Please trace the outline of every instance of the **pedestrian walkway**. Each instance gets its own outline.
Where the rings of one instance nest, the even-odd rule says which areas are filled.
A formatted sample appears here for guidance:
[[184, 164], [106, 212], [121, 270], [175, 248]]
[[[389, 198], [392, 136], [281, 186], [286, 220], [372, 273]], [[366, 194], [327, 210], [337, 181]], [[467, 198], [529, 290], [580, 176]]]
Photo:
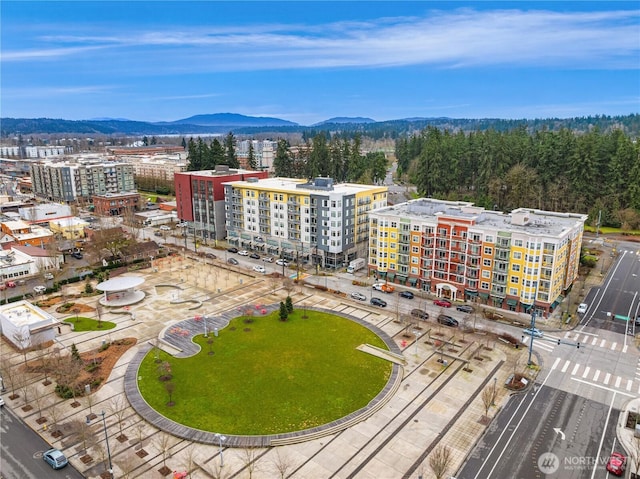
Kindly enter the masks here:
[[[610, 373], [604, 370], [574, 362], [570, 360], [563, 360], [557, 357], [550, 370], [557, 370], [564, 374], [569, 374], [573, 379], [578, 381], [598, 384], [609, 388], [613, 388], [620, 392], [629, 396], [637, 394], [640, 395], [640, 380], [634, 384], [634, 380], [621, 376]], [[638, 372], [635, 376], [638, 377]]]

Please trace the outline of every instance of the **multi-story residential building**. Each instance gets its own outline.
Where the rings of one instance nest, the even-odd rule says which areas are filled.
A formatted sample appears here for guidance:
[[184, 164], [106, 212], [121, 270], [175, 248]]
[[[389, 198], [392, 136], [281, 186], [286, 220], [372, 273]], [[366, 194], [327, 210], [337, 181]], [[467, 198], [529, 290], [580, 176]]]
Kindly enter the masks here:
[[142, 209], [142, 202], [140, 194], [133, 192], [128, 193], [109, 193], [101, 195], [92, 195], [92, 201], [94, 206], [94, 210], [98, 215], [109, 216], [118, 216], [132, 214]]
[[275, 157], [275, 153], [277, 149], [277, 142], [272, 140], [243, 140], [237, 142], [236, 154], [240, 163], [248, 167], [249, 144], [253, 147], [253, 152], [258, 170], [262, 170], [269, 171], [273, 170], [273, 162]]
[[215, 170], [192, 171], [175, 174], [174, 181], [176, 196], [176, 206], [178, 218], [182, 221], [187, 223], [189, 233], [198, 238], [220, 240], [226, 237], [224, 183], [230, 181], [241, 181], [250, 178], [267, 178], [269, 173], [239, 169], [231, 169], [225, 165], [218, 165]]
[[69, 203], [90, 199], [94, 195], [103, 195], [109, 193], [118, 193], [135, 191], [133, 168], [132, 164], [109, 162], [96, 161], [77, 162], [41, 162], [33, 163], [30, 168], [33, 191], [37, 196], [51, 200]]
[[303, 179], [271, 178], [262, 180], [255, 179], [226, 183], [225, 188], [227, 238], [230, 244], [251, 248], [292, 259], [296, 256], [306, 259], [310, 258], [315, 265], [332, 268], [342, 267], [346, 262], [358, 257], [366, 257], [369, 234], [368, 212], [375, 208], [381, 208], [387, 205], [387, 187], [355, 184], [334, 184], [331, 178], [317, 178], [309, 182]]
[[519, 312], [528, 312], [533, 304], [542, 313], [547, 314], [556, 308], [577, 277], [584, 225], [587, 215], [526, 209], [517, 209], [508, 214], [486, 210], [471, 203], [421, 199], [376, 210], [370, 213], [369, 270], [388, 281], [406, 284], [455, 300], [471, 300]]
[[134, 174], [139, 177], [152, 178], [167, 181], [173, 181], [175, 173], [185, 172], [187, 169], [187, 163], [178, 157], [174, 159], [166, 157], [164, 158], [133, 158], [129, 157], [128, 160], [133, 166]]

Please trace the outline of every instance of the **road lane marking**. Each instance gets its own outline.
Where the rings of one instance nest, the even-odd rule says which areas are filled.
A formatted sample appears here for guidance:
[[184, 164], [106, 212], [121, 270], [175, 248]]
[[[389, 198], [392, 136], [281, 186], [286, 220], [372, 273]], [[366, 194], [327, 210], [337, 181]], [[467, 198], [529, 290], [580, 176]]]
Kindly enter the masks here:
[[562, 369], [561, 370], [562, 373], [565, 373], [567, 370], [570, 364], [570, 360], [566, 360], [566, 361]]
[[618, 376], [615, 383], [615, 387], [617, 390], [620, 386], [622, 378], [619, 376]]
[[600, 374], [600, 370], [596, 370], [595, 374], [594, 375], [593, 380], [594, 382], [598, 380]]
[[[596, 457], [600, 457], [601, 452], [607, 430], [608, 424], [613, 406], [616, 397], [616, 393], [614, 390], [612, 397], [604, 427], [602, 432], [599, 446]], [[593, 470], [591, 477], [591, 479], [594, 479], [597, 470], [600, 465], [598, 461], [594, 461]], [[623, 392], [619, 394], [624, 394]]]
[[584, 380], [583, 380], [579, 378], [571, 377], [570, 379], [578, 382], [592, 386], [596, 388], [619, 394], [629, 397], [633, 398], [637, 397], [635, 395], [626, 393], [622, 391], [618, 391], [610, 387], [603, 386], [603, 385]]
[[575, 365], [571, 373], [572, 376], [574, 376], [577, 372], [580, 366], [580, 364], [575, 364]]
[[627, 385], [626, 389], [627, 391], [631, 391], [632, 385], [633, 380], [629, 380], [627, 381]]
[[607, 385], [608, 385], [611, 377], [611, 375], [612, 374], [608, 373], [605, 375], [604, 384]]
[[583, 373], [582, 378], [586, 378], [590, 370], [590, 367], [586, 367]]
[[[493, 466], [487, 475], [482, 477], [490, 477], [498, 464], [502, 462], [501, 459], [505, 453], [506, 450], [512, 443], [513, 438], [521, 424], [524, 420], [539, 394], [543, 389], [553, 370], [553, 367], [547, 375], [534, 394], [524, 412], [520, 414], [520, 419], [513, 430], [506, 444], [502, 449], [496, 461], [494, 461]], [[500, 442], [504, 434], [505, 434], [509, 428], [505, 427], [488, 454], [485, 460], [474, 477], [474, 479], [478, 479], [487, 462]], [[523, 400], [518, 406], [507, 423], [510, 424], [516, 416], [524, 403]], [[557, 365], [554, 362], [554, 367]]]
[[611, 347], [610, 349], [613, 350], [615, 350], [617, 346], [617, 344], [618, 343], [614, 342]]
[[605, 348], [604, 347], [606, 343], [606, 340], [604, 339], [602, 339], [600, 345], [601, 348]]

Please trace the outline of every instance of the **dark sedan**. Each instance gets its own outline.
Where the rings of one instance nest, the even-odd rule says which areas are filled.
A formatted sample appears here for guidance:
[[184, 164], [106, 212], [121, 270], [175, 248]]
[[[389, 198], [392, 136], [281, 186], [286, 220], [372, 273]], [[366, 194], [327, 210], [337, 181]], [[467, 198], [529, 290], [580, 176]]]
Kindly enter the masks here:
[[458, 327], [459, 324], [458, 321], [450, 316], [446, 315], [439, 315], [437, 319], [438, 323], [450, 327]]
[[414, 298], [414, 294], [412, 292], [408, 291], [403, 291], [399, 293], [400, 296], [407, 299], [412, 299]]
[[370, 301], [371, 304], [377, 306], [382, 307], [386, 307], [387, 305], [387, 303], [383, 300], [379, 298], [375, 297], [372, 297]]
[[260, 259], [260, 256], [256, 253], [251, 253], [249, 256], [249, 258], [254, 259]]
[[474, 310], [472, 306], [466, 305], [457, 305], [456, 308], [457, 311], [460, 311], [466, 313], [472, 313]]
[[234, 247], [231, 247], [227, 249], [228, 252], [233, 253], [238, 253], [238, 249]]

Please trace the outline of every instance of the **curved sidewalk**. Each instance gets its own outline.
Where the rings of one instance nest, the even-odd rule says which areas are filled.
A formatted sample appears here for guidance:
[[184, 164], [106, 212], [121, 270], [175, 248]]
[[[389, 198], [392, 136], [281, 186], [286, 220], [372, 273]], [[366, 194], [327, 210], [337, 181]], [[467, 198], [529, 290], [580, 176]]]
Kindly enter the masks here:
[[[366, 406], [335, 421], [313, 428], [281, 434], [248, 436], [232, 435], [219, 431], [226, 436], [225, 444], [228, 447], [265, 447], [302, 442], [334, 434], [368, 418], [388, 402], [400, 385], [403, 368], [397, 364], [393, 364], [391, 373], [386, 385]], [[215, 433], [185, 426], [163, 416], [149, 406], [140, 393], [138, 386], [138, 372], [141, 362], [153, 346], [145, 343], [128, 364], [124, 377], [124, 390], [128, 400], [136, 412], [152, 425], [177, 437], [196, 442], [216, 445], [220, 442]], [[191, 341], [193, 336], [204, 333], [203, 324], [191, 318], [180, 322], [174, 326], [190, 331], [191, 337], [181, 336], [170, 339], [177, 342], [171, 344], [182, 350], [176, 357], [187, 357], [197, 353], [200, 347]], [[402, 351], [385, 332], [376, 327], [350, 315], [320, 308], [311, 307], [307, 309], [338, 315], [358, 323], [376, 333], [387, 345], [392, 352], [401, 355]], [[230, 311], [216, 318], [208, 318], [212, 323], [228, 325], [230, 319], [238, 316], [237, 312]], [[267, 312], [279, 308], [279, 304], [266, 306]], [[188, 350], [183, 349], [187, 341], [192, 345]], [[197, 324], [197, 328], [190, 328], [190, 322]], [[171, 340], [165, 336], [165, 340]]]

